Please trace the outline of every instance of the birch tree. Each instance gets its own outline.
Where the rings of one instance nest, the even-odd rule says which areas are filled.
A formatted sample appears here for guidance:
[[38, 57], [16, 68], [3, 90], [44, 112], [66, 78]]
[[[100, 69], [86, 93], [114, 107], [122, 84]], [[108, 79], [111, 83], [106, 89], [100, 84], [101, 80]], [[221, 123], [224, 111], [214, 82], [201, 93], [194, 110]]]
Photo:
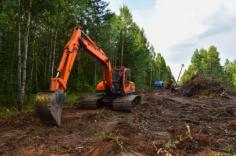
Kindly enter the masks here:
[[18, 61], [17, 76], [18, 92], [17, 97], [18, 97], [17, 101], [19, 110], [21, 110], [22, 105], [23, 101], [21, 93], [22, 85], [21, 86], [22, 82], [22, 61], [21, 56], [22, 58], [21, 49], [21, 16], [20, 18], [21, 14], [20, 12], [21, 8], [21, 0], [18, 0], [18, 4], [17, 19], [18, 35]]
[[20, 97], [19, 110], [22, 110], [24, 102], [25, 102], [25, 95], [26, 81], [27, 65], [27, 58], [28, 54], [29, 40], [30, 27], [31, 19], [31, 14], [32, 4], [32, 0], [29, 0], [28, 14], [27, 19], [26, 31], [24, 41], [24, 54], [22, 58], [22, 79], [20, 91]]

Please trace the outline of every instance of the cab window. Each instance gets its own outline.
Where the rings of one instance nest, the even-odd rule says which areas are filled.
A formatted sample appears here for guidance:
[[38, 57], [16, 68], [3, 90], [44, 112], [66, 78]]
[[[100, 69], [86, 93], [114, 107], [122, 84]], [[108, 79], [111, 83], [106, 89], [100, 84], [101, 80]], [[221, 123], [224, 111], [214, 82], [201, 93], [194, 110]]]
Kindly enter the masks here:
[[113, 80], [114, 82], [118, 82], [122, 80], [122, 72], [120, 71], [114, 71], [113, 74]]

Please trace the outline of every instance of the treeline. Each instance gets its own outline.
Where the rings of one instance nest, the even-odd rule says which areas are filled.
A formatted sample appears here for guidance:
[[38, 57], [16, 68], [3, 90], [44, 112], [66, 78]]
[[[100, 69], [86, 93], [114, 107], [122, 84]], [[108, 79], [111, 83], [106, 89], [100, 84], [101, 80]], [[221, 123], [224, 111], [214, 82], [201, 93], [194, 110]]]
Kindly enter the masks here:
[[[170, 68], [166, 64], [164, 58], [159, 54], [156, 56], [154, 49], [150, 44], [145, 36], [144, 30], [139, 27], [133, 20], [129, 9], [125, 6], [121, 7], [119, 16], [107, 9], [108, 3], [102, 0], [49, 0], [51, 1], [41, 0], [36, 1], [30, 0], [2, 0], [0, 4], [0, 77], [1, 81], [0, 86], [0, 104], [14, 105], [18, 102], [20, 106], [27, 100], [27, 96], [49, 88], [50, 78], [55, 75], [54, 70], [58, 64], [65, 44], [68, 40], [74, 27], [78, 25], [97, 43], [97, 45], [103, 49], [109, 57], [113, 65], [123, 65], [132, 69], [132, 79], [136, 84], [137, 88], [145, 88], [151, 85], [154, 80], [161, 79], [169, 79], [173, 78]], [[93, 91], [97, 82], [102, 79], [102, 67], [97, 61], [82, 50], [81, 49], [77, 57], [78, 63], [74, 64], [68, 85], [68, 92], [71, 93], [89, 91]]]
[[187, 82], [193, 75], [199, 74], [207, 76], [216, 79], [220, 80], [231, 86], [235, 87], [236, 89], [236, 60], [231, 61], [227, 59], [226, 60], [224, 66], [221, 65], [220, 60], [219, 53], [216, 47], [215, 46], [211, 46], [207, 49], [196, 49], [193, 55], [191, 60], [191, 64], [188, 68], [184, 73], [181, 79], [183, 83]]

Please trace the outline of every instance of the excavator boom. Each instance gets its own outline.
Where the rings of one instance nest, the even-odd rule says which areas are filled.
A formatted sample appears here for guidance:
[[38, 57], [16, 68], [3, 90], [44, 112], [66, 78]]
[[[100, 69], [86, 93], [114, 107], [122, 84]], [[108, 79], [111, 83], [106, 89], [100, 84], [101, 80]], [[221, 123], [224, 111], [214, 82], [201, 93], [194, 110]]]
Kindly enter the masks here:
[[102, 50], [102, 49], [98, 48], [94, 42], [78, 27], [77, 26], [74, 30], [70, 40], [68, 42], [64, 48], [63, 56], [62, 57], [59, 65], [57, 69], [57, 73], [56, 77], [51, 79], [51, 86], [50, 90], [53, 91], [57, 91], [62, 90], [60, 91], [65, 91], [67, 86], [67, 82], [75, 60], [77, 54], [80, 47], [81, 46], [91, 55], [93, 56], [100, 62], [104, 65], [105, 70], [104, 77], [106, 85], [107, 86], [108, 86], [110, 90], [112, 86], [112, 67], [108, 57], [105, 54]]

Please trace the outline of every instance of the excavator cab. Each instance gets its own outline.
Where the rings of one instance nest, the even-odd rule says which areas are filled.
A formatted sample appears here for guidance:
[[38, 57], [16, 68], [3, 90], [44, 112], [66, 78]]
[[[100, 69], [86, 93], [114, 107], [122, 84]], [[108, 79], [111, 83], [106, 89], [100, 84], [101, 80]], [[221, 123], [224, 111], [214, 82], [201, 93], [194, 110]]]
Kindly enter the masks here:
[[[113, 79], [112, 83], [113, 85], [111, 90], [112, 94], [117, 96], [122, 95], [122, 96], [125, 95], [130, 94], [135, 92], [135, 85], [131, 80], [131, 76], [130, 69], [118, 66], [113, 69]], [[102, 82], [98, 83], [96, 90], [98, 92], [106, 92], [106, 87], [104, 81], [100, 81]]]
[[131, 78], [130, 69], [122, 67], [116, 67], [113, 72], [113, 88], [112, 90], [113, 94], [124, 95], [131, 94], [129, 93], [134, 93], [135, 91], [135, 86], [133, 82], [132, 83]]
[[122, 90], [123, 86], [123, 82], [124, 72], [123, 70], [114, 70], [113, 73], [113, 87], [112, 92], [116, 94], [123, 94], [123, 88]]

